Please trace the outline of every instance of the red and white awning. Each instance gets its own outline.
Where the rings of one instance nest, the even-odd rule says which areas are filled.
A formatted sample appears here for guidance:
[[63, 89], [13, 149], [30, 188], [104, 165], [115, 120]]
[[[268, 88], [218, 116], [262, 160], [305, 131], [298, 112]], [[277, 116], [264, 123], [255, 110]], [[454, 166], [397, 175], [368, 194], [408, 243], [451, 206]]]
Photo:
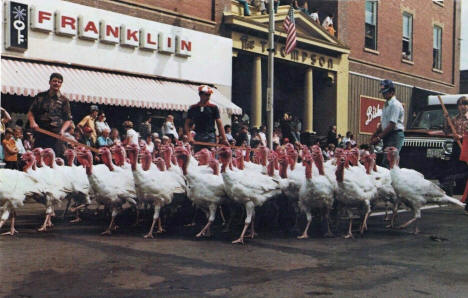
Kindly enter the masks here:
[[[194, 84], [160, 80], [135, 76], [80, 69], [69, 67], [8, 59], [1, 59], [1, 77], [2, 93], [16, 95], [33, 96], [49, 88], [48, 81], [51, 72], [58, 72], [65, 76], [61, 91], [69, 100], [78, 102], [135, 107], [142, 108], [167, 110], [186, 111], [193, 104], [198, 103], [198, 85]], [[215, 88], [210, 100], [222, 110], [229, 114], [242, 114], [242, 109], [233, 103]]]

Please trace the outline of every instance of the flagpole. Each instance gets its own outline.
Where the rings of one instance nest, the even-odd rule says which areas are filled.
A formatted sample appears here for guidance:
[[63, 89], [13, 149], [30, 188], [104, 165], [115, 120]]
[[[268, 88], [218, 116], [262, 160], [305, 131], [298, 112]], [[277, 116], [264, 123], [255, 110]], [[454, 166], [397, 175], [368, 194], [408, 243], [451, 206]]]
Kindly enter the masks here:
[[274, 115], [273, 108], [274, 104], [274, 42], [275, 26], [274, 4], [274, 0], [269, 0], [269, 43], [268, 66], [268, 72], [267, 95], [267, 102], [266, 106], [267, 116], [268, 138], [268, 147], [272, 149], [273, 147], [272, 139], [273, 135]]

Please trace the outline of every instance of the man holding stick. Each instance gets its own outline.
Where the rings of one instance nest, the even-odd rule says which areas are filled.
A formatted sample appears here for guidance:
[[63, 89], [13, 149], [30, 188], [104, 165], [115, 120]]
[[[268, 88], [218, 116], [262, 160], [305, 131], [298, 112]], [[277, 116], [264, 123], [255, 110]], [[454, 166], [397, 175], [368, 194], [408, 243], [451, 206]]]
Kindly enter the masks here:
[[52, 73], [49, 80], [49, 90], [37, 94], [27, 114], [31, 129], [35, 130], [35, 147], [49, 148], [53, 148], [57, 157], [63, 157], [64, 145], [62, 141], [47, 135], [37, 132], [38, 127], [44, 129], [63, 136], [63, 135], [72, 122], [71, 110], [69, 100], [60, 93], [60, 89], [63, 81], [63, 76], [58, 73]]
[[[215, 122], [218, 129], [220, 137], [220, 143], [229, 146], [221, 119], [218, 107], [209, 101], [213, 91], [209, 86], [203, 85], [198, 88], [200, 100], [197, 104], [193, 105], [189, 108], [184, 127], [184, 132], [188, 137], [188, 141], [192, 143], [195, 141], [195, 152], [200, 150], [205, 146], [196, 145], [196, 142], [216, 143]], [[195, 137], [191, 136], [190, 129], [193, 123], [195, 126]]]
[[[442, 178], [446, 181], [445, 183], [455, 180], [464, 179], [468, 179], [468, 153], [466, 149], [462, 150], [468, 146], [468, 98], [465, 96], [461, 96], [457, 101], [458, 114], [454, 117], [450, 119], [447, 111], [444, 109], [445, 122], [444, 131], [446, 135], [452, 134], [452, 136], [457, 143], [463, 141], [463, 145], [462, 149], [458, 144], [454, 144], [450, 162], [453, 166], [450, 166], [450, 172], [444, 173]], [[462, 200], [464, 202], [468, 197], [468, 184], [467, 182]], [[468, 214], [468, 207], [465, 207], [465, 210]], [[449, 121], [451, 121], [451, 126], [449, 122]]]

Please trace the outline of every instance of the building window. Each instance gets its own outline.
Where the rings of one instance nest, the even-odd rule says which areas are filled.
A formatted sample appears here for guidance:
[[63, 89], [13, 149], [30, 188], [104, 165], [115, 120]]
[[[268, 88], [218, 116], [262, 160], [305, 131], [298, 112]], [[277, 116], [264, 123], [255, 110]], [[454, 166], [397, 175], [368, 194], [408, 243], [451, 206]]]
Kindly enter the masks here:
[[413, 60], [413, 54], [412, 56], [413, 48], [412, 50], [413, 44], [413, 17], [411, 14], [404, 12], [403, 15], [403, 24], [402, 45], [402, 58], [406, 60]]
[[442, 49], [442, 28], [438, 26], [434, 26], [433, 31], [433, 68], [436, 69], [441, 70], [442, 68], [442, 63], [441, 59], [442, 59], [441, 53]]
[[369, 0], [366, 1], [365, 24], [365, 48], [371, 49], [373, 50], [377, 50], [377, 0]]

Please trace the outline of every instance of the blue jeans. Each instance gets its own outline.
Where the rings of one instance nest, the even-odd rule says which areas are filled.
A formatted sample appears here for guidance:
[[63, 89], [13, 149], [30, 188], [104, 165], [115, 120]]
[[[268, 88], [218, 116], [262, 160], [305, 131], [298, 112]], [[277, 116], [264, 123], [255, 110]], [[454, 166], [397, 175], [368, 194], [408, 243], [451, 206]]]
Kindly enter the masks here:
[[244, 15], [246, 16], [250, 16], [251, 13], [250, 12], [249, 5], [247, 0], [236, 0], [241, 4], [243, 4], [244, 8]]
[[[404, 132], [401, 130], [395, 130], [387, 134], [383, 139], [383, 149], [390, 147], [396, 147], [398, 150], [399, 153], [401, 149], [402, 148], [404, 140]], [[382, 162], [382, 166], [389, 168], [389, 164], [388, 160], [386, 156], [385, 155]]]
[[[214, 132], [212, 133], [197, 133], [195, 136], [195, 141], [212, 143], [216, 143], [216, 136]], [[212, 148], [210, 146], [200, 145], [195, 145], [194, 147], [194, 151], [197, 152], [204, 148], [208, 148], [208, 149]]]

